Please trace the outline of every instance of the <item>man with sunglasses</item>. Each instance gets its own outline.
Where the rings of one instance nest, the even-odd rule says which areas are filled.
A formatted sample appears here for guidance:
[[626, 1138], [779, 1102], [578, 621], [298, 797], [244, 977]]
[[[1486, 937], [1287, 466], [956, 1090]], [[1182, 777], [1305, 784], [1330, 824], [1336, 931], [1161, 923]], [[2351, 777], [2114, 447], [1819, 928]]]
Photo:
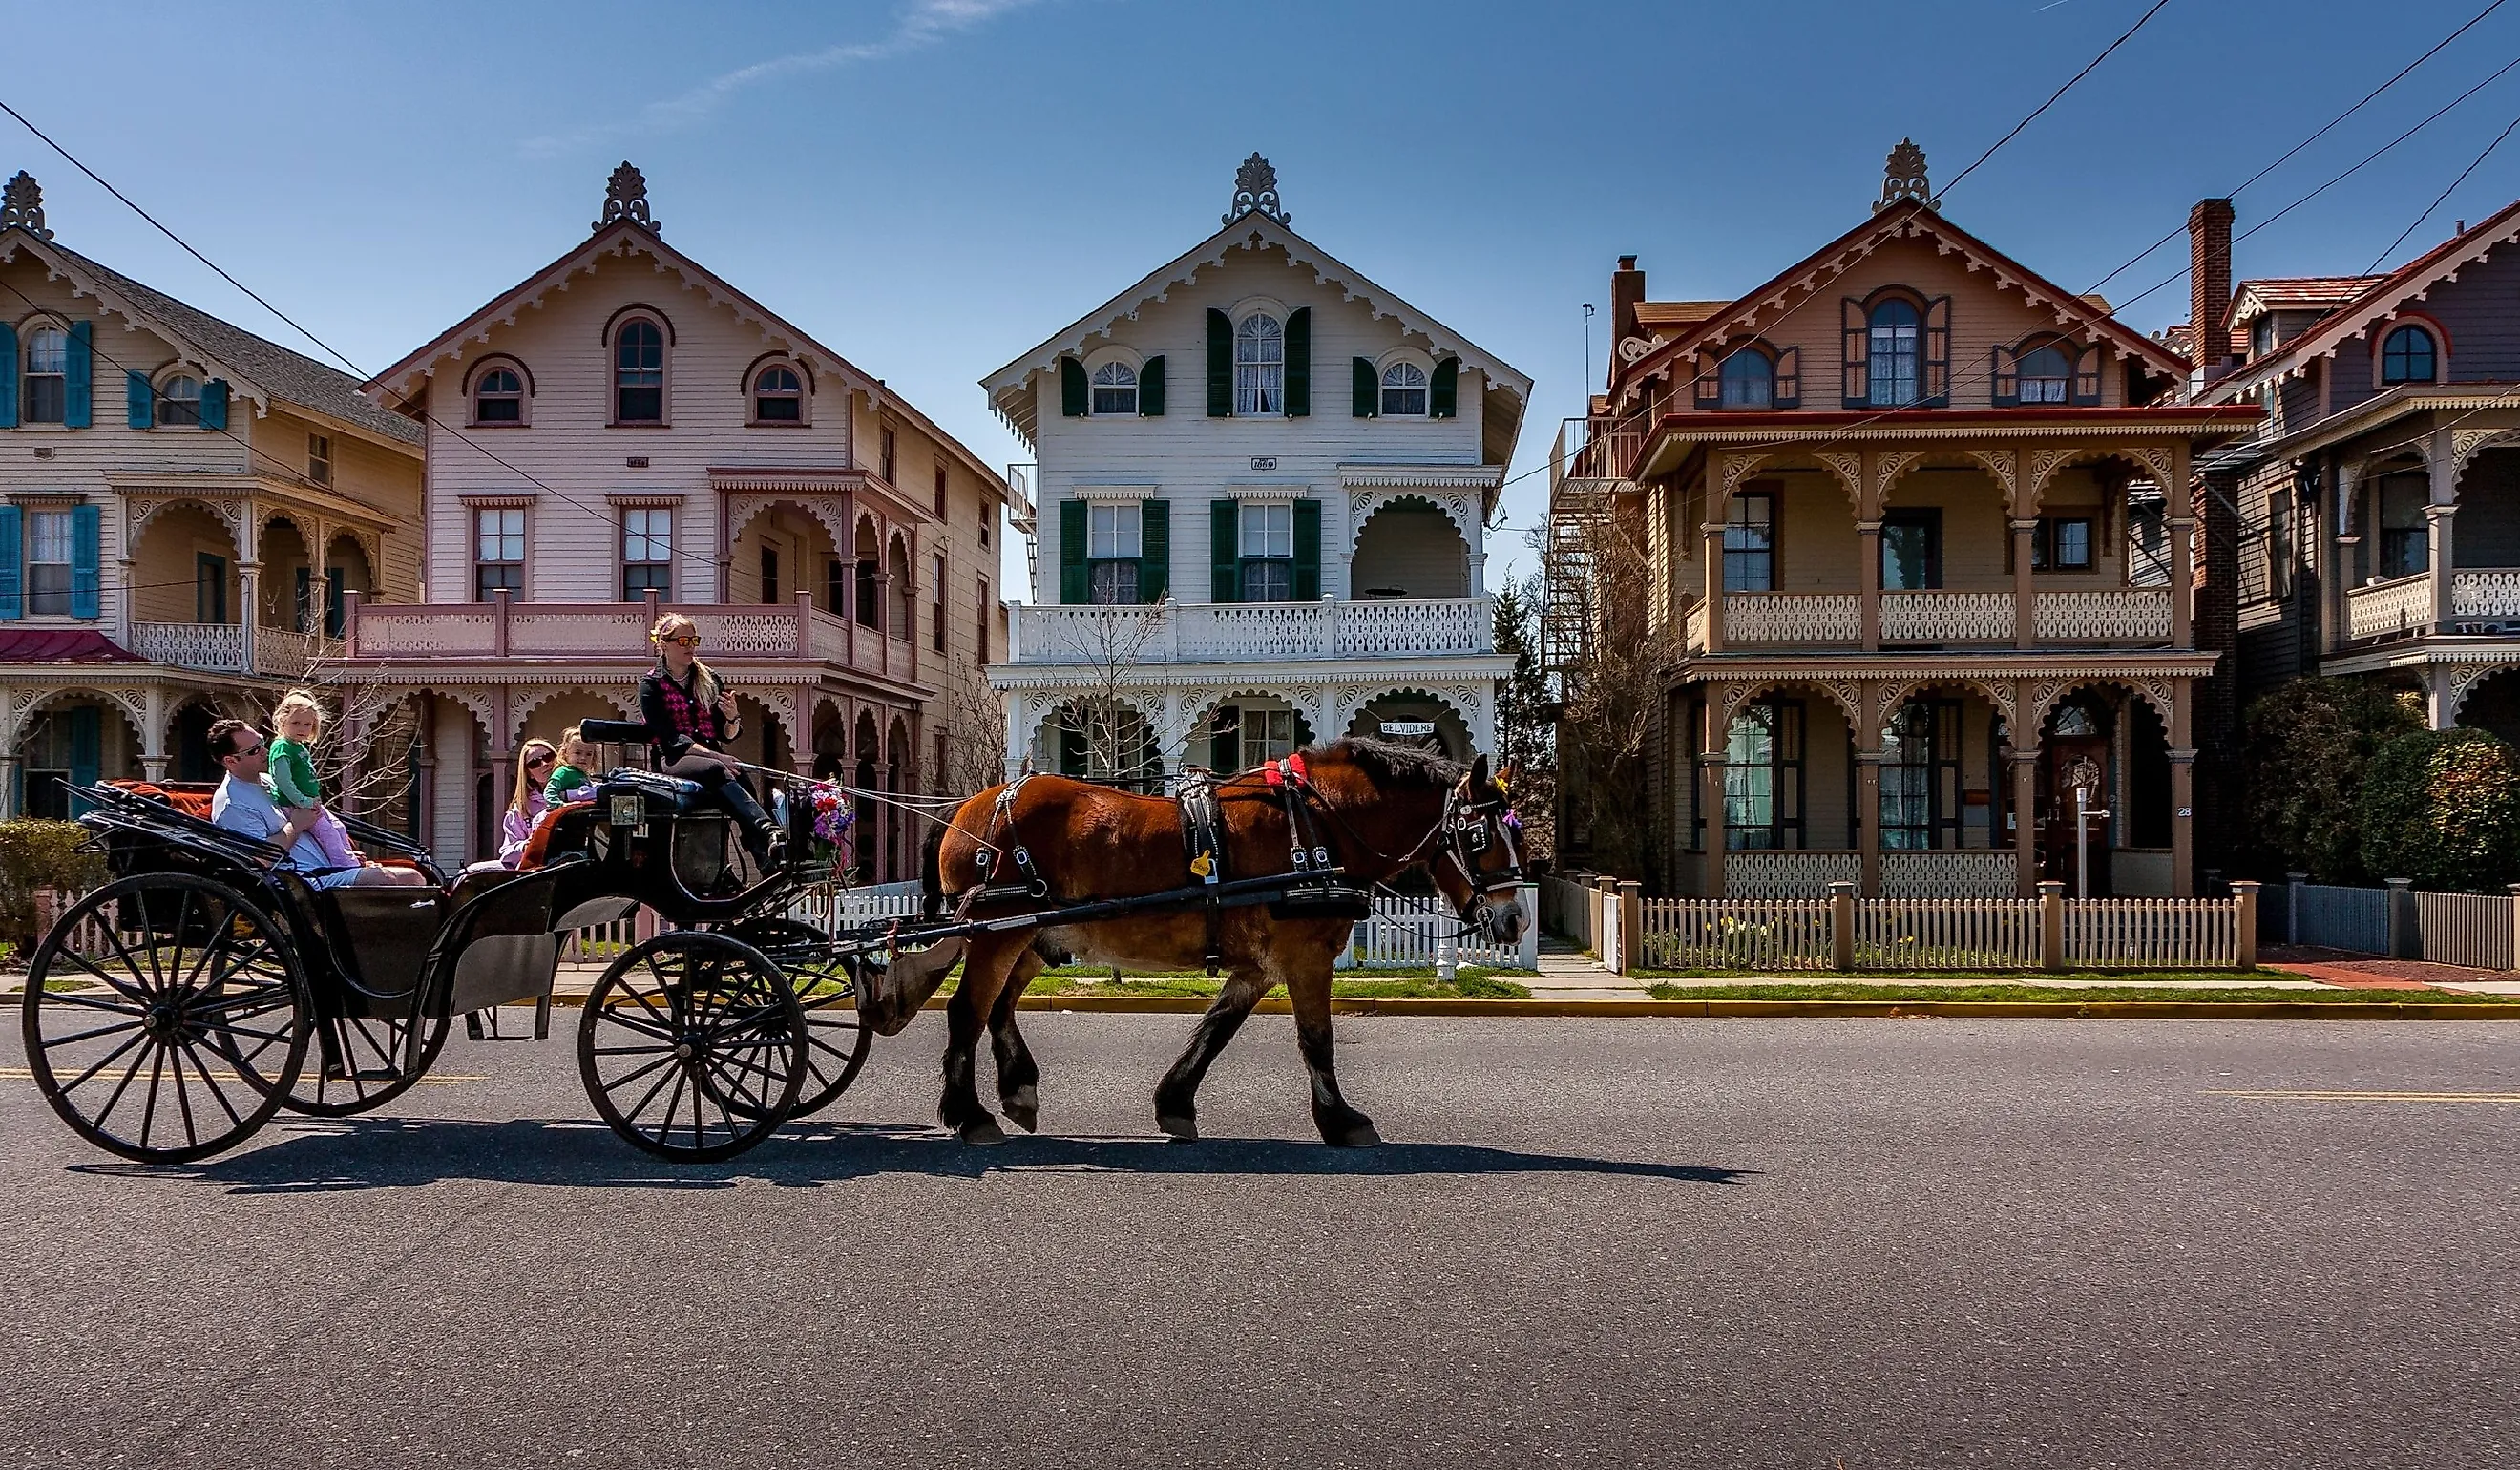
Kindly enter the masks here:
[[276, 802], [267, 780], [268, 754], [262, 734], [240, 720], [218, 720], [208, 732], [209, 742], [226, 774], [212, 798], [212, 821], [217, 825], [270, 843], [285, 850], [272, 866], [302, 873], [311, 886], [321, 889], [349, 885], [424, 885], [428, 879], [414, 869], [387, 869], [369, 863], [353, 869], [335, 869], [310, 833], [297, 827]]

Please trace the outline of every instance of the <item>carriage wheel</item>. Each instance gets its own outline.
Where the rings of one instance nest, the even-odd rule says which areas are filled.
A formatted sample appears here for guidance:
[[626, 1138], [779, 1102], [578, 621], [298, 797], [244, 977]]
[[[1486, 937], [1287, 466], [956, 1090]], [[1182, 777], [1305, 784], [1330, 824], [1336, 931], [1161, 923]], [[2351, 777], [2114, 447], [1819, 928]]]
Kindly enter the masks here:
[[803, 1013], [780, 969], [753, 948], [715, 932], [674, 931], [637, 945], [609, 966], [585, 1002], [578, 1034], [581, 1071], [591, 1101], [613, 1130], [639, 1148], [676, 1161], [704, 1162], [732, 1157], [763, 1140], [788, 1116], [806, 1075]]
[[726, 931], [733, 937], [757, 949], [787, 973], [806, 1022], [807, 1072], [789, 1118], [807, 1117], [829, 1106], [855, 1080], [871, 1047], [873, 1033], [859, 1013], [857, 978], [837, 959], [831, 937], [808, 923], [782, 917], [747, 919]]
[[311, 1012], [304, 976], [279, 923], [241, 891], [191, 873], [127, 876], [93, 891], [65, 913], [33, 955], [22, 1008], [24, 1048], [35, 1081], [51, 1106], [78, 1134], [108, 1151], [148, 1163], [182, 1163], [215, 1154], [244, 1139], [267, 1121], [295, 1083], [308, 1047]]
[[448, 1038], [451, 1015], [429, 1018], [318, 1017], [310, 1056], [283, 1105], [297, 1113], [326, 1117], [347, 1117], [377, 1108], [415, 1087], [434, 1064]]

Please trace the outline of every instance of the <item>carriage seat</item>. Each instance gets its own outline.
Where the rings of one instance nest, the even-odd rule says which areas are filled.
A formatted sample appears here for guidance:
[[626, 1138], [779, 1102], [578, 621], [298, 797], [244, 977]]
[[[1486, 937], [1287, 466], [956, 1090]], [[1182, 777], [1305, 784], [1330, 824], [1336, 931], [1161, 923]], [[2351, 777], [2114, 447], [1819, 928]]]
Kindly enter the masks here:
[[598, 805], [608, 811], [610, 797], [635, 793], [644, 796], [649, 817], [677, 817], [719, 812], [719, 808], [705, 797], [703, 788], [698, 781], [625, 768], [608, 774], [596, 786]]
[[200, 782], [152, 782], [144, 780], [114, 780], [105, 784], [137, 796], [161, 800], [186, 815], [203, 822], [211, 821], [215, 784]]

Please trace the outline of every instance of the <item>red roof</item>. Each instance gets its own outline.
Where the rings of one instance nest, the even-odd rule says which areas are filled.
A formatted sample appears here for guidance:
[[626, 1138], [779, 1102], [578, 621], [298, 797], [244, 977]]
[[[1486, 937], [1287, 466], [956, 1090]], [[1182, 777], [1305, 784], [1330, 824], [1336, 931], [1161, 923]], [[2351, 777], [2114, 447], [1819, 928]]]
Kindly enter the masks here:
[[136, 663], [148, 661], [112, 643], [104, 633], [87, 629], [24, 629], [0, 631], [0, 662], [99, 663]]
[[2290, 278], [2266, 278], [2241, 281], [2225, 315], [2227, 325], [2234, 319], [2243, 297], [2253, 297], [2269, 310], [2318, 309], [2324, 312], [2357, 297], [2387, 277], [2375, 275]]

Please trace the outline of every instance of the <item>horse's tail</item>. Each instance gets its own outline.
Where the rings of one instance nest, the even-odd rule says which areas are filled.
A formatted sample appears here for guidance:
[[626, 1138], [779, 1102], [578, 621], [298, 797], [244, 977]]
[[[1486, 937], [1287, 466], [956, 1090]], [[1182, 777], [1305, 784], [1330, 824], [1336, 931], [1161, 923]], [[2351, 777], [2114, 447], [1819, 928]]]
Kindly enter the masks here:
[[944, 916], [944, 898], [941, 873], [941, 847], [950, 824], [934, 824], [922, 843], [920, 878], [922, 896], [922, 917], [932, 920]]

